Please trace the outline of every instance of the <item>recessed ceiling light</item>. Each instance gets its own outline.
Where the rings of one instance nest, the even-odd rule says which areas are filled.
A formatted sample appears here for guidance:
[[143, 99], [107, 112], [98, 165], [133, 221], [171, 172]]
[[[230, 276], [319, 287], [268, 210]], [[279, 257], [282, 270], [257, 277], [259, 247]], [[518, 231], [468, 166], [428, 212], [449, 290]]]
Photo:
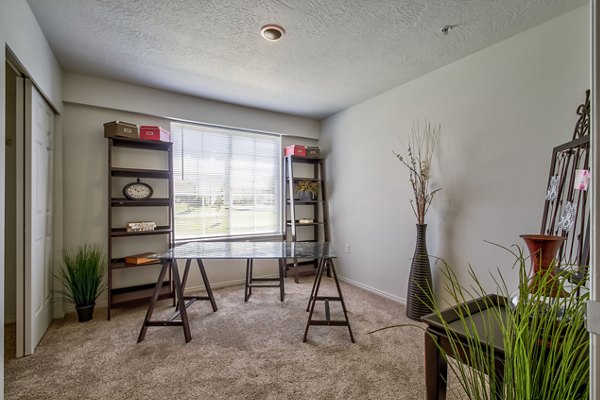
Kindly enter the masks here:
[[268, 24], [270, 25], [266, 25], [261, 28], [261, 34], [266, 40], [273, 41], [277, 41], [281, 39], [285, 32], [285, 31], [281, 26], [272, 24]]

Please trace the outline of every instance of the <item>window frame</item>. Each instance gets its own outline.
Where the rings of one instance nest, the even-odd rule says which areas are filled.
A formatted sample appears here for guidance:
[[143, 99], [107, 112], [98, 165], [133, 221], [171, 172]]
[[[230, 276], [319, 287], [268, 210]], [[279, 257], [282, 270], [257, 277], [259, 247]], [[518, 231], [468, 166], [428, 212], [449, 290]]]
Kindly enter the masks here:
[[[187, 242], [208, 241], [276, 240], [282, 240], [284, 234], [284, 230], [282, 222], [283, 216], [283, 211], [282, 194], [284, 189], [283, 182], [282, 143], [282, 134], [241, 128], [183, 121], [171, 121], [170, 127], [171, 127], [173, 147], [173, 162], [174, 166], [176, 157], [175, 152], [175, 132], [180, 125], [182, 129], [187, 126], [193, 129], [205, 130], [212, 133], [217, 133], [227, 135], [234, 137], [236, 133], [240, 136], [252, 137], [256, 136], [261, 137], [271, 137], [275, 139], [277, 152], [276, 160], [275, 185], [274, 201], [276, 218], [275, 231], [262, 233], [209, 235], [178, 238], [176, 226], [176, 214], [173, 212], [173, 240], [175, 244], [182, 244]], [[174, 209], [176, 204], [176, 179], [175, 167], [173, 167], [173, 203]], [[231, 151], [227, 159], [229, 163], [232, 160]], [[228, 167], [229, 176], [226, 179], [228, 182], [231, 175]], [[230, 198], [232, 193], [230, 190]]]

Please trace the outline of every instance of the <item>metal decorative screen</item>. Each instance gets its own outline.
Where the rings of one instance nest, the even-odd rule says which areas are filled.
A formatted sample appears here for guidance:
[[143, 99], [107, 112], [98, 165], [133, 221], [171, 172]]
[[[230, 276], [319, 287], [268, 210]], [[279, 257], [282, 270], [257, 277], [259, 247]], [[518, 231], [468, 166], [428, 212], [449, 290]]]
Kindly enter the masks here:
[[590, 208], [588, 202], [588, 186], [590, 179], [589, 157], [590, 139], [589, 135], [590, 117], [590, 91], [587, 89], [585, 102], [578, 107], [577, 112], [579, 116], [571, 141], [558, 146], [553, 149], [541, 229], [542, 234], [561, 236], [567, 237], [559, 251], [558, 257], [562, 268], [577, 268], [580, 280], [587, 271], [590, 259], [589, 247], [590, 229]]

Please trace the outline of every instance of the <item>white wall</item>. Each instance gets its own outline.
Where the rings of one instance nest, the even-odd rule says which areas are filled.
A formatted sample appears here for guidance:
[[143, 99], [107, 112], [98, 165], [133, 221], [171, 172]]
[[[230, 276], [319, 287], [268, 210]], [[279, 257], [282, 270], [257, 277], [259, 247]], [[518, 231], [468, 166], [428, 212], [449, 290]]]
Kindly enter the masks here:
[[[220, 103], [212, 102], [209, 115], [205, 107], [210, 101], [142, 87], [77, 75], [67, 74], [64, 87], [65, 99], [63, 126], [63, 192], [65, 213], [63, 217], [64, 233], [64, 248], [70, 248], [86, 243], [99, 243], [104, 249], [108, 248], [107, 227], [108, 216], [107, 203], [107, 141], [103, 136], [103, 123], [115, 120], [125, 121], [141, 125], [159, 125], [169, 130], [171, 120], [159, 116], [175, 117], [194, 121], [296, 135], [283, 137], [282, 146], [292, 143], [316, 145], [316, 141], [310, 138], [319, 135], [319, 121]], [[245, 275], [245, 261], [214, 262], [208, 261], [206, 265], [212, 287], [242, 282]], [[114, 287], [155, 282], [159, 269], [151, 267], [132, 271], [118, 271], [114, 276]], [[135, 239], [129, 240], [129, 254], [162, 250], [165, 246], [164, 238], [155, 237], [151, 242], [135, 243]], [[277, 265], [271, 262], [256, 262], [255, 275], [276, 273]], [[199, 273], [195, 270], [188, 284], [189, 289], [201, 285]], [[102, 296], [98, 304], [105, 304], [107, 296]], [[144, 217], [138, 215], [139, 219], [152, 218], [152, 215]], [[135, 96], [124, 101], [132, 92]]]
[[[44, 95], [56, 109], [60, 111], [62, 106], [61, 79], [61, 70], [40, 28], [27, 3], [23, 0], [1, 0], [0, 5], [0, 75], [3, 79], [0, 79], [0, 139], [4, 143], [5, 133], [5, 84], [4, 80], [5, 72], [5, 55], [4, 48], [7, 46]], [[4, 211], [0, 215], [0, 272], [0, 291], [4, 289]], [[4, 174], [0, 176], [0, 208], [4, 210], [5, 187]], [[4, 326], [4, 293], [0, 297], [0, 326]], [[3, 362], [0, 366], [0, 389], [4, 386]], [[4, 145], [0, 149], [0, 166], [5, 164]], [[4, 331], [0, 329], [0, 343], [4, 343]], [[3, 359], [4, 350], [2, 345], [0, 349], [0, 355]], [[0, 400], [3, 396], [3, 389], [0, 393]]]
[[328, 161], [330, 204], [333, 238], [341, 250], [346, 242], [350, 244], [351, 254], [341, 254], [340, 273], [344, 278], [388, 295], [401, 301], [405, 299], [410, 262], [415, 243], [415, 220], [408, 202], [412, 194], [406, 170], [392, 154], [392, 150], [402, 150], [401, 140], [408, 138], [413, 119], [427, 119], [442, 126], [442, 136], [433, 171], [433, 186], [443, 188], [427, 215], [429, 253], [444, 259], [454, 266], [461, 278], [465, 278], [468, 263], [472, 264], [488, 288], [494, 286], [486, 271], [500, 268], [512, 285], [517, 281], [517, 273], [511, 269], [513, 257], [484, 240], [507, 246], [516, 243], [523, 246], [518, 234], [539, 232], [547, 177], [552, 147], [570, 140], [576, 120], [576, 108], [584, 99], [584, 92], [590, 86], [589, 21], [588, 7], [583, 7], [412, 81], [324, 120], [320, 145], [330, 151]]

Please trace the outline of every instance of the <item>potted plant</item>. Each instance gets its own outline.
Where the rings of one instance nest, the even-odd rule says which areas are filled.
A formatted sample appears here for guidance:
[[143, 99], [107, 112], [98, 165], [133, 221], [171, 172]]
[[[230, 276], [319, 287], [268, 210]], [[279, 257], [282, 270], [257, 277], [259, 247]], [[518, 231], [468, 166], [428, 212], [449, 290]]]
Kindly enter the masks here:
[[[470, 298], [490, 299], [475, 274], [471, 270], [472, 285], [460, 285], [457, 278], [447, 265], [443, 269], [449, 294], [458, 305], [454, 307], [457, 318], [453, 325], [460, 324], [465, 332], [470, 367], [460, 362], [448, 364], [454, 371], [469, 400], [500, 398], [508, 400], [533, 399], [556, 400], [575, 400], [588, 398], [590, 386], [589, 375], [589, 335], [585, 328], [585, 310], [589, 295], [581, 280], [575, 279], [574, 272], [562, 269], [554, 275], [535, 273], [529, 277], [527, 265], [520, 249], [517, 259], [520, 280], [518, 290], [510, 294], [501, 275], [497, 279], [497, 293], [510, 301], [508, 308], [489, 301], [484, 307], [490, 310], [486, 318], [478, 323], [479, 328], [473, 329], [477, 322], [464, 301]], [[480, 345], [481, 341], [499, 334], [504, 346], [504, 360], [500, 375], [491, 373], [495, 368], [493, 352]], [[443, 319], [443, 310], [434, 302], [434, 312], [451, 339], [452, 353], [457, 354], [465, 350], [465, 340], [453, 340], [454, 327]], [[559, 296], [549, 296], [546, 288], [551, 285], [557, 285]], [[537, 280], [538, 285], [532, 287], [531, 280]]]
[[302, 180], [297, 183], [296, 188], [296, 194], [300, 201], [307, 201], [314, 200], [318, 194], [319, 186], [318, 182], [313, 180]]
[[[585, 328], [586, 303], [590, 295], [584, 284], [588, 277], [578, 278], [577, 268], [566, 268], [556, 269], [554, 274], [536, 272], [530, 273], [521, 248], [515, 253], [519, 276], [518, 290], [511, 293], [507, 287], [501, 273], [492, 277], [497, 286], [492, 292], [486, 291], [474, 271], [470, 269], [471, 282], [461, 284], [450, 266], [440, 260], [448, 300], [456, 305], [444, 309], [431, 297], [432, 313], [423, 318], [428, 324], [433, 320], [440, 326], [449, 343], [447, 347], [437, 344], [435, 335], [426, 331], [436, 344], [444, 359], [462, 357], [463, 362], [447, 362], [448, 367], [454, 372], [463, 391], [461, 398], [472, 400], [488, 400], [500, 398], [507, 400], [537, 399], [552, 400], [578, 400], [588, 398], [590, 389], [589, 370], [589, 334]], [[499, 365], [495, 346], [482, 345], [482, 343], [502, 343], [503, 352], [502, 361]], [[547, 288], [555, 284], [559, 296], [549, 296]], [[422, 326], [404, 324], [395, 326], [412, 326], [424, 330]], [[532, 280], [538, 284], [531, 285]]]
[[[463, 391], [458, 397], [473, 400], [489, 400], [494, 399], [515, 400], [532, 399], [555, 400], [579, 400], [588, 398], [590, 389], [589, 368], [589, 353], [590, 337], [585, 328], [586, 303], [590, 295], [584, 283], [587, 277], [577, 280], [576, 268], [562, 268], [553, 275], [549, 274], [529, 273], [528, 260], [520, 249], [514, 253], [519, 276], [518, 290], [512, 293], [507, 287], [501, 273], [492, 275], [497, 287], [492, 291], [486, 291], [475, 272], [470, 268], [471, 281], [462, 285], [450, 266], [439, 259], [448, 301], [456, 304], [446, 309], [431, 297], [432, 313], [425, 317], [425, 321], [435, 320], [439, 324], [449, 344], [445, 347], [438, 343], [435, 336], [420, 325], [402, 324], [384, 327], [370, 333], [396, 327], [414, 327], [423, 331], [432, 338], [448, 366], [454, 373]], [[490, 342], [503, 343], [503, 359], [499, 365], [495, 346], [481, 345]], [[548, 296], [547, 288], [550, 284], [557, 285], [562, 296], [556, 297]], [[461, 355], [463, 362], [454, 360], [457, 355]], [[532, 287], [531, 280], [537, 280], [539, 284]]]
[[92, 319], [96, 300], [104, 290], [106, 286], [104, 279], [106, 272], [107, 263], [103, 251], [96, 245], [86, 244], [79, 247], [74, 251], [65, 250], [62, 259], [62, 264], [57, 277], [61, 281], [62, 287], [62, 293], [65, 299], [75, 305], [78, 314], [79, 322], [84, 322]]

